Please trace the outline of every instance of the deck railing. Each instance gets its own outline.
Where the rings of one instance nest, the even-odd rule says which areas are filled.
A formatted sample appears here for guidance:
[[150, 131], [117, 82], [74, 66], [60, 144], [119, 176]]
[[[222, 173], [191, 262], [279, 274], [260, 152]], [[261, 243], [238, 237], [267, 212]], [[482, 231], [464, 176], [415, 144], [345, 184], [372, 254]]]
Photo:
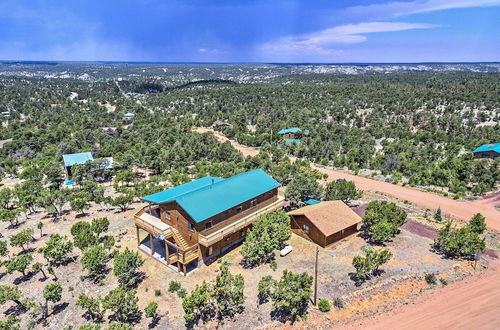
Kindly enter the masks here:
[[278, 200], [264, 207], [259, 209], [254, 212], [239, 219], [213, 232], [207, 233], [204, 231], [200, 232], [198, 237], [199, 239], [199, 244], [206, 246], [209, 246], [218, 241], [222, 239], [226, 236], [231, 234], [249, 225], [261, 215], [267, 213], [271, 212], [280, 208], [284, 206], [284, 197], [278, 196]]
[[146, 212], [146, 208], [143, 208], [137, 212], [134, 216], [134, 220], [136, 225], [141, 228], [153, 234], [160, 234], [166, 236], [172, 233], [172, 227], [167, 224], [163, 223], [159, 218], [153, 216]]

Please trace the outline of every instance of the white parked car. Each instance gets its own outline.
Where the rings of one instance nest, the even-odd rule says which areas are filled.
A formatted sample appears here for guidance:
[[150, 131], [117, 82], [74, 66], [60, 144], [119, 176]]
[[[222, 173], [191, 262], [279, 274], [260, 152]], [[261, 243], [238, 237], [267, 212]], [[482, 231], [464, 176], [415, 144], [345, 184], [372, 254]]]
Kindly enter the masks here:
[[290, 253], [293, 249], [291, 245], [289, 245], [285, 246], [282, 250], [281, 248], [280, 255], [283, 257]]

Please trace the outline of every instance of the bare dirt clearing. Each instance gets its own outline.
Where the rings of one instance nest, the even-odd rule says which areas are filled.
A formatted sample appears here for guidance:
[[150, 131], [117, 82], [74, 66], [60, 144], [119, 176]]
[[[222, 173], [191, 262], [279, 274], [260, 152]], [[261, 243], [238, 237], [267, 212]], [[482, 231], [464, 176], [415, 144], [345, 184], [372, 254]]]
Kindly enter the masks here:
[[[492, 194], [483, 199], [472, 202], [466, 201], [454, 200], [435, 193], [427, 192], [411, 188], [352, 174], [345, 172], [317, 166], [313, 165], [317, 170], [328, 175], [328, 180], [346, 179], [355, 182], [358, 189], [382, 193], [400, 200], [405, 200], [417, 206], [425, 209], [434, 210], [441, 207], [443, 213], [460, 220], [469, 220], [474, 214], [479, 213], [483, 214], [486, 218], [487, 224], [489, 228], [500, 233], [500, 212], [494, 207], [500, 203], [500, 192]], [[257, 149], [245, 146], [229, 139], [220, 133], [207, 128], [197, 128], [196, 131], [201, 132], [213, 132], [221, 142], [228, 141], [245, 156], [254, 156], [259, 153]]]
[[356, 329], [360, 328], [367, 329], [416, 329], [500, 329], [500, 287], [500, 260], [491, 259], [490, 264], [490, 269], [478, 275], [450, 285], [434, 292], [429, 295], [418, 298], [413, 304], [396, 309], [389, 314], [382, 315], [351, 324], [348, 328]]

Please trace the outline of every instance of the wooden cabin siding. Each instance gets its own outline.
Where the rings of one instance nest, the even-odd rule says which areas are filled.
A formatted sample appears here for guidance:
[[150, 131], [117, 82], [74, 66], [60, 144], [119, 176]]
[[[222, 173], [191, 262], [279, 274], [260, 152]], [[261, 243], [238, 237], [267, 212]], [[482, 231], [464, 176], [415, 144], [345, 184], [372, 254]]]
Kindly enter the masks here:
[[246, 235], [251, 228], [251, 224], [233, 233], [228, 235], [221, 240], [215, 243], [208, 247], [201, 245], [199, 245], [202, 258], [205, 259], [205, 263], [212, 258], [216, 258], [223, 254], [226, 251], [222, 251], [226, 246], [230, 245], [239, 240], [243, 240]]
[[[191, 246], [198, 243], [198, 234], [195, 227], [193, 231], [189, 230], [189, 226], [188, 225], [190, 222], [194, 224], [194, 220], [175, 202], [163, 204], [160, 205], [160, 211], [162, 221], [177, 229], [184, 238], [189, 246]], [[166, 217], [166, 212], [170, 212], [170, 221]]]
[[342, 239], [346, 237], [356, 233], [357, 231], [357, 224], [355, 224], [340, 231], [336, 233], [326, 237], [326, 242], [325, 246], [327, 246], [341, 240]]
[[[326, 237], [306, 216], [302, 215], [293, 215], [291, 219], [291, 228], [293, 232], [300, 236], [311, 240], [322, 247], [326, 247]], [[303, 225], [309, 226], [309, 230], [307, 233], [302, 230]]]
[[282, 138], [285, 139], [295, 139], [295, 134], [293, 133], [286, 133], [282, 135]]
[[[205, 220], [201, 222], [196, 224], [196, 230], [199, 232], [206, 230], [205, 227], [207, 222], [212, 221], [212, 227], [206, 231], [209, 233], [217, 230], [228, 225], [247, 214], [251, 213], [259, 209], [271, 204], [277, 200], [277, 188], [272, 190], [248, 200], [212, 217]], [[257, 204], [254, 207], [250, 204], [255, 200]], [[237, 213], [237, 209], [241, 206], [241, 211]]]
[[495, 159], [500, 156], [500, 154], [494, 151], [481, 151], [483, 152], [478, 152], [474, 153], [474, 158], [477, 159]]
[[[304, 238], [311, 240], [317, 244], [322, 247], [326, 247], [340, 240], [357, 232], [357, 224], [352, 225], [331, 235], [327, 236], [314, 225], [306, 216], [302, 215], [291, 215], [291, 228], [294, 233]], [[305, 233], [302, 229], [303, 224], [309, 226], [309, 232]]]
[[[230, 224], [246, 215], [254, 212], [264, 207], [269, 205], [278, 200], [278, 189], [276, 188], [265, 193], [248, 200], [227, 210], [197, 224], [176, 202], [165, 203], [160, 205], [160, 217], [162, 221], [178, 230], [190, 246], [198, 243], [198, 233], [204, 231], [208, 233], [216, 231]], [[217, 242], [209, 247], [199, 246], [202, 257], [208, 257], [209, 248], [212, 248], [211, 256], [219, 254], [220, 250], [245, 236], [251, 225], [250, 225], [232, 234]], [[209, 229], [205, 229], [205, 224], [212, 220], [212, 227]], [[194, 224], [194, 231], [189, 230], [189, 223]], [[170, 221], [166, 217], [166, 212], [170, 212]], [[256, 206], [251, 206], [254, 200], [256, 201]], [[237, 211], [241, 206], [241, 211]]]

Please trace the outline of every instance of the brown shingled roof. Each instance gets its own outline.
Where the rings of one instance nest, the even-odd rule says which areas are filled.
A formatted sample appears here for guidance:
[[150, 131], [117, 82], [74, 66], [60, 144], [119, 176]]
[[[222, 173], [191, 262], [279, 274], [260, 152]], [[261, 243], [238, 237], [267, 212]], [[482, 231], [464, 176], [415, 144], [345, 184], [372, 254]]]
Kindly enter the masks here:
[[306, 206], [286, 213], [291, 216], [294, 215], [305, 215], [326, 237], [358, 223], [363, 219], [358, 215], [343, 202], [341, 201], [325, 201], [318, 204]]

